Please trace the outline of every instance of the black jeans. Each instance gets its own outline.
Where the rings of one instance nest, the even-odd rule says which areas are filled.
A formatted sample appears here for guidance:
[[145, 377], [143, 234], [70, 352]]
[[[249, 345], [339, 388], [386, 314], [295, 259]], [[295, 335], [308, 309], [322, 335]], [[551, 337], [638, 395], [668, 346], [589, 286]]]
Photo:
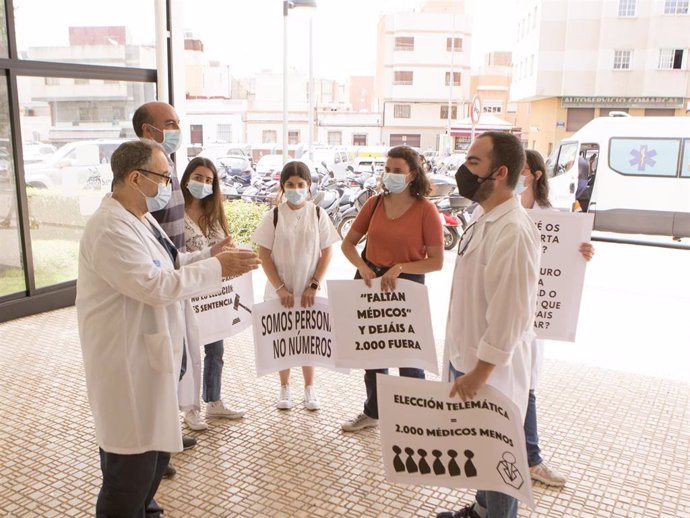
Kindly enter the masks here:
[[160, 483], [163, 474], [170, 460], [170, 453], [155, 451], [129, 455], [110, 453], [99, 448], [103, 478], [103, 482], [96, 505], [96, 518], [140, 518], [160, 516], [159, 512], [147, 513], [146, 509], [152, 501]]
[[[363, 411], [366, 416], [376, 419], [379, 418], [378, 408], [376, 376], [377, 373], [388, 374], [388, 368], [382, 369], [366, 369], [364, 377], [367, 395]], [[425, 375], [424, 370], [419, 368], [411, 368], [399, 367], [399, 372], [400, 376], [424, 379]], [[399, 278], [410, 280], [424, 285], [425, 278], [425, 274], [416, 274], [400, 273]], [[389, 268], [375, 265], [363, 257], [368, 266], [374, 271], [377, 277], [381, 277]], [[355, 275], [355, 279], [361, 279], [358, 269]]]

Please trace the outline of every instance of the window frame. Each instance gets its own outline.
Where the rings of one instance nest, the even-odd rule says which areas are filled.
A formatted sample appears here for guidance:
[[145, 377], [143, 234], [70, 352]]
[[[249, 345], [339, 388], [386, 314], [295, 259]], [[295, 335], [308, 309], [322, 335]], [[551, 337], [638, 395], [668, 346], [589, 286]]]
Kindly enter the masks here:
[[[399, 71], [394, 71], [393, 76], [393, 85], [400, 86], [410, 86], [414, 84], [414, 71], [406, 70], [397, 70]], [[398, 74], [409, 74], [410, 79], [409, 80], [401, 78], [397, 80]]]
[[[613, 60], [612, 65], [612, 69], [616, 71], [623, 71], [632, 69], [633, 54], [633, 49], [614, 49]], [[627, 54], [627, 61], [624, 59]], [[625, 63], [628, 65], [624, 67]]]
[[[397, 103], [393, 105], [393, 117], [399, 119], [411, 119], [411, 104]], [[406, 116], [405, 114], [406, 111]]]
[[620, 18], [633, 18], [637, 16], [637, 0], [618, 0], [617, 15]]
[[[608, 167], [614, 172], [622, 176], [632, 177], [653, 178], [661, 178], [672, 179], [680, 177], [682, 162], [682, 157], [684, 140], [689, 140], [678, 137], [610, 137], [608, 144]], [[614, 144], [614, 141], [627, 141], [625, 140], [642, 141], [640, 140], [651, 141], [674, 141], [678, 143], [678, 150], [676, 158], [676, 168], [673, 175], [649, 174], [637, 174], [620, 171], [612, 166], [612, 148]]]
[[[415, 50], [415, 40], [414, 36], [396, 36], [394, 39], [394, 51], [411, 52]], [[410, 40], [404, 42], [401, 40]]]

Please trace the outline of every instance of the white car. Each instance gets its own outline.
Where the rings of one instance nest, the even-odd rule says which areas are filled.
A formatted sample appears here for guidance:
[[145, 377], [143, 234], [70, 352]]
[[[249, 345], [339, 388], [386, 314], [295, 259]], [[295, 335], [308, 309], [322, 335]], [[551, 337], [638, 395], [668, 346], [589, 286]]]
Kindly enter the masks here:
[[48, 144], [27, 144], [23, 146], [23, 153], [24, 163], [27, 164], [46, 161], [56, 153], [57, 149], [54, 145]]
[[383, 172], [385, 168], [386, 159], [382, 157], [356, 157], [352, 164], [353, 173], [357, 175], [364, 173], [375, 173], [377, 174]]
[[276, 171], [281, 171], [283, 166], [283, 156], [276, 154], [262, 156], [257, 163], [255, 172], [258, 179], [271, 178]]
[[25, 165], [25, 182], [27, 187], [42, 188], [60, 188], [66, 191], [74, 191], [86, 188], [100, 189], [104, 186], [109, 186], [112, 181], [112, 171], [110, 167], [110, 158], [119, 145], [127, 140], [121, 139], [114, 139], [110, 140], [88, 140], [72, 142], [64, 145], [46, 161]]

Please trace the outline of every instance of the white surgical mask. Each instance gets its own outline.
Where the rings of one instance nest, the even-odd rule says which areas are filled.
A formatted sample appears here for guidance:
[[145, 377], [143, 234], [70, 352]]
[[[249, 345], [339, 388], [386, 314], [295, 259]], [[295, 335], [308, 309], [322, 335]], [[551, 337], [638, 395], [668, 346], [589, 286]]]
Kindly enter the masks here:
[[198, 181], [190, 180], [187, 185], [187, 188], [192, 196], [198, 199], [202, 199], [207, 197], [213, 193], [213, 188], [212, 184], [208, 184], [199, 182]]
[[387, 190], [392, 193], [400, 193], [404, 191], [408, 186], [408, 182], [406, 182], [406, 176], [408, 176], [404, 174], [388, 173], [384, 173], [383, 178], [383, 182], [386, 189]]
[[306, 199], [307, 193], [307, 189], [285, 189], [285, 195], [288, 201], [294, 205], [298, 205], [302, 203]]
[[521, 175], [520, 175], [518, 179], [517, 183], [515, 187], [515, 191], [517, 194], [521, 194], [525, 191], [527, 187], [525, 183], [525, 176]]
[[175, 152], [180, 148], [181, 142], [181, 130], [161, 130], [154, 126], [149, 124], [149, 128], [150, 127], [163, 134], [163, 141], [161, 144], [164, 149], [166, 154], [169, 155]]
[[[147, 206], [149, 212], [154, 212], [162, 209], [166, 207], [172, 195], [172, 182], [165, 186], [161, 183], [157, 183], [158, 190], [157, 194], [153, 197], [146, 196], [142, 191], [139, 191], [145, 198]], [[154, 182], [142, 174], [141, 176], [151, 182]]]

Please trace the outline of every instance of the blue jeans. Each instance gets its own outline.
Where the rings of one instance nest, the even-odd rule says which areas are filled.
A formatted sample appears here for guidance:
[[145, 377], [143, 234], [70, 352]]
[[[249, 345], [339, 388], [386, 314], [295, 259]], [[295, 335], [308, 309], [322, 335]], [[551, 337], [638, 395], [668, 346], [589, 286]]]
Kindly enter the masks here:
[[530, 389], [529, 394], [528, 403], [524, 426], [528, 463], [530, 467], [540, 464], [543, 460], [540, 454], [539, 440], [537, 426], [536, 400], [535, 391]]
[[202, 384], [202, 397], [205, 403], [212, 402], [221, 400], [221, 391], [222, 371], [224, 363], [223, 359], [224, 349], [224, 342], [222, 340], [211, 343], [204, 346], [205, 351], [203, 379]]
[[[475, 497], [476, 501], [475, 506], [479, 506], [486, 511], [485, 518], [517, 518], [518, 502], [516, 498], [500, 492], [494, 491], [477, 490]], [[449, 363], [451, 379], [455, 379], [465, 374], [455, 369], [453, 365]]]
[[[367, 395], [367, 398], [364, 404], [364, 414], [372, 418], [379, 419], [377, 393], [376, 374], [379, 373], [388, 374], [388, 369], [366, 369], [364, 377]], [[399, 367], [399, 372], [400, 376], [413, 378], [424, 379], [425, 375], [424, 370], [419, 368], [409, 368]]]

